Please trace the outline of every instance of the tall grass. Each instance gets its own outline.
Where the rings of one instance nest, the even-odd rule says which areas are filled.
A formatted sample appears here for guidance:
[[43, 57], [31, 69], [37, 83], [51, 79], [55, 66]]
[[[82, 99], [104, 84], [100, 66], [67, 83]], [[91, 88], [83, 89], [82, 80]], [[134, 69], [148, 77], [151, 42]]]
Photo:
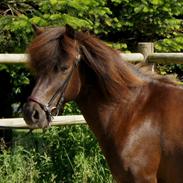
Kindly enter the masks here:
[[36, 167], [36, 163], [33, 158], [31, 153], [22, 148], [22, 147], [19, 146], [15, 148], [14, 151], [10, 151], [4, 150], [0, 156], [0, 183], [34, 183], [35, 181], [39, 176], [39, 170], [34, 167]]
[[25, 136], [26, 131], [20, 132], [21, 131], [15, 132], [15, 139], [14, 147], [10, 150], [4, 150], [0, 156], [0, 183], [112, 183], [112, 178], [105, 161], [104, 157], [101, 152], [97, 142], [95, 138], [86, 125], [72, 125], [74, 126], [54, 127], [48, 129], [45, 133], [35, 132], [31, 135]]

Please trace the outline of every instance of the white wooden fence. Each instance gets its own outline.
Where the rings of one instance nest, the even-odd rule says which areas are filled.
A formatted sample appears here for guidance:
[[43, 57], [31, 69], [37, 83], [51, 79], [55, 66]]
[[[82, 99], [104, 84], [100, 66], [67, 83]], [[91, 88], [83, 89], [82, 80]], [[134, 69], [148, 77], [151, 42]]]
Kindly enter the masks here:
[[[55, 116], [52, 122], [51, 123], [52, 126], [67, 125], [79, 124], [83, 124], [86, 123], [82, 115], [69, 115], [65, 116]], [[5, 119], [0, 119], [0, 128], [17, 128], [21, 129], [28, 128], [24, 120], [22, 119], [24, 118], [7, 118]]]
[[[183, 53], [152, 53], [151, 55], [150, 53], [146, 59], [147, 64], [148, 63], [163, 64], [183, 64]], [[18, 64], [23, 63], [23, 64], [28, 62], [29, 58], [28, 54], [0, 54], [0, 64]], [[133, 62], [140, 62], [145, 60], [144, 55], [141, 53], [121, 53], [121, 56], [124, 61]]]
[[[146, 63], [161, 64], [183, 64], [183, 53], [154, 53], [154, 48], [153, 43], [139, 43], [138, 47], [139, 53], [126, 53], [128, 54], [121, 53], [121, 56], [124, 61], [133, 62], [138, 62], [145, 61]], [[0, 54], [0, 64], [14, 64], [27, 63], [29, 60], [29, 56], [26, 54]], [[73, 115], [71, 116], [59, 116], [55, 117], [52, 123], [52, 125], [60, 125], [77, 124], [81, 124], [85, 123], [85, 121], [82, 115]], [[0, 128], [28, 128], [23, 119], [21, 118], [11, 118], [7, 119], [0, 119]]]

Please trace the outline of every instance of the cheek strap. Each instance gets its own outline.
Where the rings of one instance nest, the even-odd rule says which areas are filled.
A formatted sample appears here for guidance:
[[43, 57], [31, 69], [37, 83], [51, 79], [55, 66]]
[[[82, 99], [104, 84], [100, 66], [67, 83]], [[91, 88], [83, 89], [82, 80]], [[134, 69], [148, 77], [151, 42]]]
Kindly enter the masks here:
[[[59, 87], [49, 101], [48, 104], [44, 104], [40, 102], [40, 100], [32, 96], [29, 96], [28, 99], [29, 103], [31, 101], [36, 103], [39, 104], [42, 109], [46, 114], [46, 115], [48, 122], [51, 122], [53, 118], [53, 112], [56, 108], [56, 114], [54, 115], [58, 115], [60, 111], [60, 110], [63, 105], [65, 101], [65, 92], [68, 86], [70, 80], [73, 73], [74, 69], [76, 69], [79, 63], [81, 57], [79, 54], [76, 58], [76, 61], [71, 71], [68, 75], [66, 79], [63, 84]], [[57, 103], [55, 107], [51, 107], [54, 101], [58, 96], [59, 94], [60, 96]]]

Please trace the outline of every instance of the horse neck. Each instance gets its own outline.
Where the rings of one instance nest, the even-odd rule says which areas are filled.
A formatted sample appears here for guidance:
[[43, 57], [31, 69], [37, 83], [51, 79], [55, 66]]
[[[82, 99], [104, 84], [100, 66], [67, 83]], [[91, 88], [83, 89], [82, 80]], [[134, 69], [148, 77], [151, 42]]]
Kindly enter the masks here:
[[[81, 81], [81, 90], [79, 95], [76, 101], [78, 104], [87, 122], [98, 138], [105, 137], [107, 127], [110, 122], [111, 114], [112, 116], [115, 112], [117, 105], [124, 106], [129, 99], [132, 94], [133, 88], [135, 88], [141, 84], [141, 80], [138, 76], [128, 64], [122, 61], [120, 56], [118, 52], [109, 48], [99, 41], [94, 41], [90, 44], [87, 42], [83, 42], [84, 48], [82, 45], [82, 55], [79, 66], [79, 70]], [[114, 101], [109, 99], [113, 99], [114, 97]]]
[[108, 105], [106, 104], [102, 101], [97, 93], [97, 91], [92, 91], [92, 93], [88, 95], [84, 95], [79, 97], [76, 101], [83, 115], [89, 126], [96, 136], [100, 143], [100, 138], [102, 142], [102, 140], [105, 135], [107, 126], [109, 121], [110, 113], [112, 113], [114, 109], [114, 106], [108, 103]]
[[82, 113], [88, 124], [97, 137], [99, 141], [99, 142], [104, 143], [103, 142], [106, 137], [106, 134], [110, 131], [108, 131], [111, 121], [116, 122], [114, 121], [113, 120], [113, 116], [117, 115], [119, 112], [123, 118], [127, 118], [126, 117], [127, 112], [123, 111], [118, 111], [118, 109], [125, 109], [127, 104], [130, 102], [131, 98], [137, 95], [137, 91], [139, 91], [140, 87], [133, 87], [127, 90], [122, 86], [120, 87], [118, 91], [120, 92], [121, 96], [118, 101], [105, 101], [105, 99], [101, 98], [101, 94], [102, 95], [97, 87], [85, 84], [82, 87], [81, 92], [79, 96], [76, 101]]

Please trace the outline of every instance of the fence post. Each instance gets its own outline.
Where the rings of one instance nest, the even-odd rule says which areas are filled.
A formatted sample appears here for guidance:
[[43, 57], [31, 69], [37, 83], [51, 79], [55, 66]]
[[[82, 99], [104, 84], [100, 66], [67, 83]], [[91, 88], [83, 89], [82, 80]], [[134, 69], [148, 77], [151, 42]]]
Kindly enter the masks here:
[[[139, 41], [138, 46], [137, 48], [139, 53], [143, 54], [144, 58], [144, 62], [146, 62], [147, 59], [150, 54], [154, 53], [154, 43], [150, 42], [140, 42]], [[147, 64], [152, 66], [151, 67], [152, 72], [154, 72], [155, 68], [155, 64]]]
[[154, 43], [150, 42], [139, 42], [138, 45], [138, 52], [144, 55], [144, 59], [146, 59], [143, 61], [147, 61], [146, 60], [148, 56], [149, 55], [153, 53], [154, 53]]

